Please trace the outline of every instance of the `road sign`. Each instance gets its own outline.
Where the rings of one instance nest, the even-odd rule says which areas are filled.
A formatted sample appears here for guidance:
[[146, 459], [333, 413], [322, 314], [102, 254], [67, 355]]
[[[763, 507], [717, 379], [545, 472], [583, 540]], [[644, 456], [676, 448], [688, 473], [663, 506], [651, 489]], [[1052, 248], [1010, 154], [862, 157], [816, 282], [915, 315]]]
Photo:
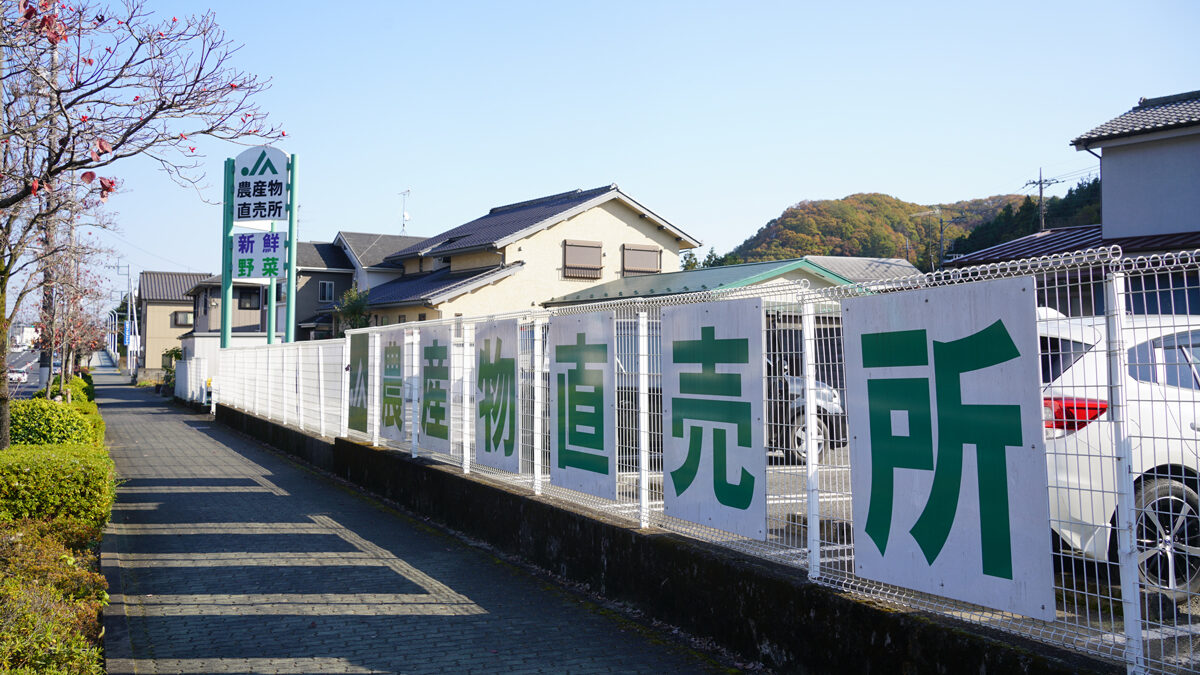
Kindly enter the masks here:
[[279, 149], [264, 146], [247, 149], [234, 159], [234, 198], [233, 221], [243, 221], [282, 220], [287, 217], [288, 193], [289, 188], [287, 155]]

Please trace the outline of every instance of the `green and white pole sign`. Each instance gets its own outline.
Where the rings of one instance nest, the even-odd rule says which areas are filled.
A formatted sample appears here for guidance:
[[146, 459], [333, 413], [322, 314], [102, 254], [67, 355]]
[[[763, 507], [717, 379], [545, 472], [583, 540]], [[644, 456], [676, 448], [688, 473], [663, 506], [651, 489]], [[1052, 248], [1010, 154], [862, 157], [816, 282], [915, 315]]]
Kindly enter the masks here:
[[850, 299], [842, 302], [854, 522], [855, 572], [862, 577], [1035, 618], [1054, 619], [1055, 609], [1049, 527], [1047, 469], [1043, 436], [1034, 278], [1025, 277]]
[[[225, 185], [222, 248], [222, 289], [221, 348], [229, 347], [232, 319], [232, 283], [234, 278], [267, 278], [271, 289], [268, 295], [267, 332], [268, 343], [274, 343], [276, 317], [275, 284], [283, 264], [287, 274], [285, 342], [294, 341], [297, 243], [295, 197], [296, 155], [288, 156], [280, 150], [264, 146], [250, 148], [225, 163]], [[288, 222], [288, 231], [285, 239], [275, 232], [275, 223], [285, 218]], [[235, 225], [255, 230], [269, 230], [262, 234], [233, 233]]]

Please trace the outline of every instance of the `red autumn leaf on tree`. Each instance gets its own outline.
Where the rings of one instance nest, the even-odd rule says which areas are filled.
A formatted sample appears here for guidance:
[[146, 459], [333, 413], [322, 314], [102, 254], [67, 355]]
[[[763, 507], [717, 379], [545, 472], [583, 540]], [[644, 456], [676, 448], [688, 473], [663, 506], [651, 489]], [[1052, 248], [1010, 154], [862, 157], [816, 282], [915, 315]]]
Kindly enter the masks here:
[[87, 121], [89, 117], [86, 115], [81, 116], [81, 121], [85, 122]]
[[83, 172], [80, 177], [83, 182], [90, 185], [96, 177], [95, 173], [91, 171]]
[[37, 195], [39, 188], [39, 182], [37, 178], [34, 178], [32, 181], [31, 191], [33, 195]]
[[112, 147], [109, 142], [102, 138], [98, 138], [96, 141], [96, 148], [100, 155], [106, 154], [112, 151]]

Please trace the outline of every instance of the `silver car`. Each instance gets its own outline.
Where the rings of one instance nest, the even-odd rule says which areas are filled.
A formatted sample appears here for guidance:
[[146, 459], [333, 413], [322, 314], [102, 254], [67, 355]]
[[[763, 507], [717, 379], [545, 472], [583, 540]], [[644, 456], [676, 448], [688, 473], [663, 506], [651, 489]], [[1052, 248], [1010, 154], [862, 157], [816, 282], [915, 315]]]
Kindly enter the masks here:
[[[1122, 316], [1128, 365], [1122, 381], [1127, 405], [1125, 420], [1132, 451], [1132, 471], [1135, 478], [1135, 536], [1139, 569], [1143, 583], [1150, 589], [1179, 602], [1200, 591], [1200, 363], [1200, 316]], [[1108, 378], [1108, 354], [1104, 317], [1070, 318], [1045, 308], [1038, 310], [1047, 459], [1050, 481], [1050, 515], [1052, 528], [1068, 547], [1092, 560], [1116, 560], [1115, 516], [1118, 488]]]

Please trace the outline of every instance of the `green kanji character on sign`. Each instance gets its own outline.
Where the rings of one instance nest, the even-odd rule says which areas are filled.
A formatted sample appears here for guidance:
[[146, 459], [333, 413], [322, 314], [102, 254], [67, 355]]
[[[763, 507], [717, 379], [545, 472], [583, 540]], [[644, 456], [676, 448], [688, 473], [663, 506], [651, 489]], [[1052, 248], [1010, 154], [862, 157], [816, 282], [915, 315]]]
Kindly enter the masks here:
[[[1021, 355], [1001, 320], [972, 335], [950, 342], [933, 342], [934, 384], [936, 388], [938, 441], [936, 467], [933, 452], [929, 378], [868, 379], [869, 422], [871, 433], [871, 492], [865, 529], [882, 554], [886, 549], [891, 528], [895, 469], [934, 471], [933, 485], [923, 511], [910, 531], [930, 564], [939, 556], [954, 523], [961, 489], [964, 445], [972, 444], [976, 447], [983, 572], [990, 576], [1013, 579], [1009, 514], [1006, 448], [1023, 444], [1019, 405], [978, 405], [962, 403], [961, 374], [996, 366]], [[929, 366], [926, 331], [920, 330], [865, 334], [862, 338], [863, 368]]]
[[392, 428], [397, 433], [403, 431], [404, 425], [403, 411], [404, 397], [403, 346], [394, 343], [386, 345], [383, 349], [383, 356], [384, 360], [382, 378], [382, 423], [385, 428]]
[[238, 277], [247, 277], [254, 276], [254, 258], [238, 258]]
[[[684, 438], [685, 421], [689, 420], [721, 423], [736, 426], [736, 446], [744, 451], [752, 451], [752, 411], [750, 402], [742, 400], [742, 383], [740, 374], [716, 372], [716, 364], [746, 364], [749, 360], [749, 339], [715, 339], [715, 326], [703, 326], [699, 340], [681, 340], [672, 342], [673, 360], [676, 364], [687, 363], [701, 365], [700, 373], [682, 371], [679, 375], [679, 393], [695, 396], [671, 398], [672, 437]], [[743, 467], [738, 483], [730, 483], [726, 477], [730, 451], [726, 428], [714, 427], [712, 431], [713, 488], [717, 500], [725, 506], [744, 510], [750, 506], [754, 495], [754, 476]], [[688, 453], [684, 463], [670, 474], [677, 496], [687, 490], [695, 480], [703, 453], [705, 436], [703, 426], [687, 425]]]
[[266, 257], [262, 259], [262, 266], [261, 275], [268, 277], [274, 277], [279, 275], [279, 267], [278, 269], [279, 259], [276, 257]]
[[572, 364], [566, 373], [560, 373], [557, 378], [558, 468], [575, 468], [600, 474], [609, 474], [609, 463], [605, 451], [605, 420], [603, 371], [587, 364], [608, 364], [608, 351], [606, 343], [587, 344], [584, 333], [577, 333], [577, 343], [560, 345], [555, 350], [555, 362]]
[[516, 364], [514, 358], [500, 358], [502, 340], [496, 336], [493, 349], [492, 340], [485, 338], [479, 356], [479, 385], [483, 395], [479, 402], [479, 417], [485, 421], [487, 432], [483, 439], [485, 452], [496, 452], [503, 448], [504, 456], [509, 457], [515, 451], [517, 414], [516, 405]]
[[448, 399], [448, 391], [446, 385], [449, 379], [448, 347], [435, 339], [430, 345], [423, 348], [422, 353], [424, 364], [422, 371], [422, 389], [421, 432], [429, 436], [444, 440], [449, 440], [448, 415], [447, 407]]

